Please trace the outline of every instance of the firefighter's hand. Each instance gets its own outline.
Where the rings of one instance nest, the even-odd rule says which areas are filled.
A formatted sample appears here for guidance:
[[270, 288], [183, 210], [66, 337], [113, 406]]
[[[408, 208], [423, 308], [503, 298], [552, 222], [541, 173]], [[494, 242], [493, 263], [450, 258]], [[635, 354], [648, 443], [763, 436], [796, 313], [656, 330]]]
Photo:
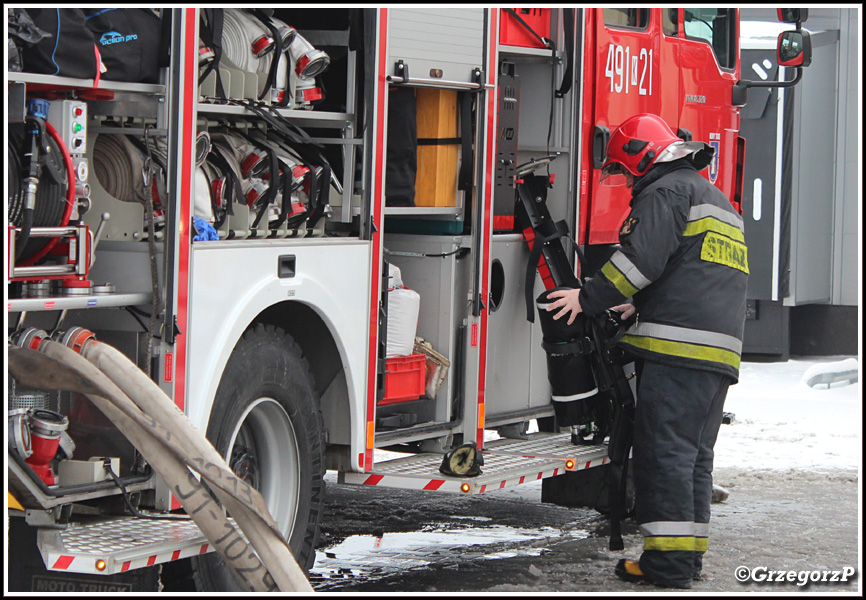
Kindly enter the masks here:
[[622, 304], [610, 308], [610, 310], [617, 311], [620, 315], [620, 321], [626, 321], [631, 318], [634, 314], [636, 309], [633, 304]]
[[579, 313], [583, 312], [579, 301], [580, 287], [568, 290], [557, 290], [548, 294], [548, 298], [557, 299], [545, 308], [549, 312], [558, 309], [562, 309], [553, 316], [553, 320], [557, 320], [565, 315], [570, 313], [567, 324], [572, 324]]

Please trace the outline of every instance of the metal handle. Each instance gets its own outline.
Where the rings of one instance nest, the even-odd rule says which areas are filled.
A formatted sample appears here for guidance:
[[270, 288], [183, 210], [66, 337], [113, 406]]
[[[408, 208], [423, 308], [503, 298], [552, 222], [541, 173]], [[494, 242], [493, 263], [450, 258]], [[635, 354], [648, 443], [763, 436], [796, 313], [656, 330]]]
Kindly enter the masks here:
[[100, 241], [102, 232], [104, 229], [105, 224], [110, 218], [110, 213], [107, 212], [102, 213], [100, 222], [92, 239], [91, 248], [90, 266], [92, 267], [95, 262], [96, 252], [96, 248]]
[[389, 82], [410, 85], [420, 87], [449, 88], [454, 87], [464, 89], [493, 89], [494, 85], [490, 84], [466, 82], [434, 79], [416, 79], [390, 75], [385, 78]]
[[395, 74], [386, 76], [388, 82], [424, 87], [445, 88], [454, 88], [474, 90], [493, 89], [493, 84], [483, 84], [484, 73], [479, 67], [473, 68], [472, 75], [475, 81], [470, 82], [435, 79], [419, 79], [411, 78], [409, 72], [409, 65], [402, 60], [398, 60], [394, 66]]

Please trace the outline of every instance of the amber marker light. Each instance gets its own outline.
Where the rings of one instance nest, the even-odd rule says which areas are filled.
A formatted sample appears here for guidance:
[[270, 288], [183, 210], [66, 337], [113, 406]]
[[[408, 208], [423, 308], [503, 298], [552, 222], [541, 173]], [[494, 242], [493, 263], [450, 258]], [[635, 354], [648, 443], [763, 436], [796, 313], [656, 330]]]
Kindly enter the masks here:
[[461, 485], [461, 491], [465, 493], [468, 493], [470, 490], [470, 485], [467, 483], [465, 483]]
[[98, 559], [95, 564], [97, 571], [103, 571], [106, 569], [107, 565], [106, 561], [102, 559]]
[[567, 460], [565, 464], [566, 468], [569, 470], [571, 470], [575, 468], [575, 461], [573, 460]]

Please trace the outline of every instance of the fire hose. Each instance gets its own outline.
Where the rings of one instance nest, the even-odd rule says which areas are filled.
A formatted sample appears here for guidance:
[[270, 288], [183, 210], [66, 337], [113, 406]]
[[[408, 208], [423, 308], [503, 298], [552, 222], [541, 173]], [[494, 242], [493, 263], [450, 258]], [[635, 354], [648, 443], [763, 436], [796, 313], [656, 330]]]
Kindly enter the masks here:
[[[156, 336], [156, 317], [160, 309], [160, 303], [156, 257], [156, 227], [154, 199], [152, 185], [156, 183], [156, 189], [165, 192], [165, 178], [158, 163], [166, 164], [166, 156], [152, 144], [145, 128], [146, 134], [143, 149], [136, 146], [131, 137], [119, 133], [115, 135], [101, 134], [96, 137], [93, 144], [93, 168], [95, 176], [105, 190], [113, 197], [125, 202], [136, 202], [143, 205], [145, 222], [148, 232], [147, 236], [151, 277], [152, 300], [146, 352], [147, 368], [153, 370], [153, 341]], [[157, 161], [152, 160], [157, 155]]]
[[[239, 9], [226, 9], [223, 32], [223, 53], [237, 68], [246, 71], [268, 74], [268, 80], [259, 98], [261, 100], [267, 92], [269, 83], [274, 87], [273, 95], [275, 99], [284, 97], [288, 82], [288, 57], [284, 54], [294, 35], [294, 29], [286, 27], [282, 33], [278, 53], [275, 47], [276, 40], [270, 37], [268, 33], [256, 19]], [[276, 73], [272, 68], [272, 62], [278, 62], [274, 66]]]
[[[28, 116], [31, 130], [26, 133], [23, 128], [10, 128], [8, 149], [9, 157], [10, 195], [8, 201], [9, 221], [22, 229], [16, 244], [16, 261], [19, 266], [34, 264], [52, 250], [59, 239], [28, 240], [31, 227], [62, 227], [68, 223], [75, 203], [75, 183], [71, 159], [60, 135], [45, 119], [47, 108], [41, 107]], [[36, 135], [35, 149], [27, 144], [30, 135]], [[29, 183], [34, 183], [34, 196], [28, 199]]]
[[261, 9], [244, 9], [226, 8], [219, 20], [219, 34], [211, 36], [219, 39], [203, 40], [202, 56], [217, 60], [214, 51], [206, 45], [219, 45], [220, 55], [239, 70], [265, 75], [267, 79], [259, 80], [258, 100], [263, 100], [269, 92], [271, 103], [282, 106], [288, 105], [290, 100], [289, 69], [293, 71], [297, 79], [297, 95], [294, 108], [310, 108], [324, 97], [323, 89], [318, 86], [316, 79], [330, 64], [330, 57], [322, 50], [315, 48], [292, 27]]
[[215, 220], [222, 224], [221, 212], [228, 204], [227, 193], [234, 189], [234, 181], [239, 184], [238, 194], [234, 194], [240, 204], [245, 204], [251, 209], [250, 224], [253, 238], [263, 217], [268, 214], [268, 227], [273, 233], [285, 223], [291, 228], [298, 228], [315, 209], [308, 208], [318, 197], [318, 189], [311, 190], [313, 182], [319, 182], [320, 167], [310, 168], [293, 156], [294, 151], [283, 146], [277, 141], [252, 132], [247, 133], [240, 129], [232, 127], [221, 127], [210, 132], [212, 146], [205, 165], [199, 170], [203, 179], [218, 182], [212, 189], [212, 203]]
[[120, 129], [117, 135], [101, 134], [95, 138], [93, 149], [93, 168], [94, 174], [102, 187], [113, 197], [125, 202], [132, 202], [144, 204], [150, 191], [145, 188], [142, 173], [144, 166], [144, 160], [139, 152], [126, 137]]
[[[9, 346], [9, 375], [23, 385], [79, 392], [89, 398], [131, 442], [168, 485], [183, 507], [238, 579], [250, 591], [313, 591], [288, 546], [286, 540], [271, 516], [260, 493], [245, 482], [236, 477], [213, 447], [157, 385], [116, 349], [90, 338], [80, 346], [80, 354], [60, 343], [47, 339], [42, 341], [38, 350]], [[208, 491], [213, 492], [249, 541], [244, 539]]]

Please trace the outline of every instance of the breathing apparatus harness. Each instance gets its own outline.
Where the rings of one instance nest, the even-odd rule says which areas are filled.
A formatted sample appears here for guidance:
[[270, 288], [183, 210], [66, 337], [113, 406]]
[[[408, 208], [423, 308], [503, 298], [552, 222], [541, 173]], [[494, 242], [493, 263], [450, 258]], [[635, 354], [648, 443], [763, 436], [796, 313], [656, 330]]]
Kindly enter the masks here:
[[[610, 504], [610, 550], [623, 550], [620, 522], [625, 514], [627, 471], [633, 435], [634, 411], [634, 395], [623, 367], [628, 361], [617, 343], [628, 323], [621, 321], [619, 312], [609, 310], [593, 317], [580, 312], [570, 326], [565, 317], [557, 320], [545, 308], [552, 300], [547, 295], [555, 289], [580, 288], [586, 283], [587, 264], [581, 249], [568, 234], [568, 226], [563, 222], [554, 222], [546, 206], [546, 188], [551, 186], [550, 177], [533, 175], [533, 171], [550, 163], [555, 157], [550, 156], [516, 167], [516, 199], [515, 219], [531, 250], [527, 276], [527, 320], [533, 321], [531, 296], [536, 270], [547, 288], [536, 300], [543, 333], [543, 347], [547, 355], [548, 373], [558, 426], [573, 426], [572, 444], [601, 443], [608, 436], [609, 489], [613, 491]], [[567, 238], [578, 256], [581, 276], [576, 276], [563, 246], [562, 239]], [[586, 440], [578, 428], [586, 429], [595, 427], [592, 441]]]

